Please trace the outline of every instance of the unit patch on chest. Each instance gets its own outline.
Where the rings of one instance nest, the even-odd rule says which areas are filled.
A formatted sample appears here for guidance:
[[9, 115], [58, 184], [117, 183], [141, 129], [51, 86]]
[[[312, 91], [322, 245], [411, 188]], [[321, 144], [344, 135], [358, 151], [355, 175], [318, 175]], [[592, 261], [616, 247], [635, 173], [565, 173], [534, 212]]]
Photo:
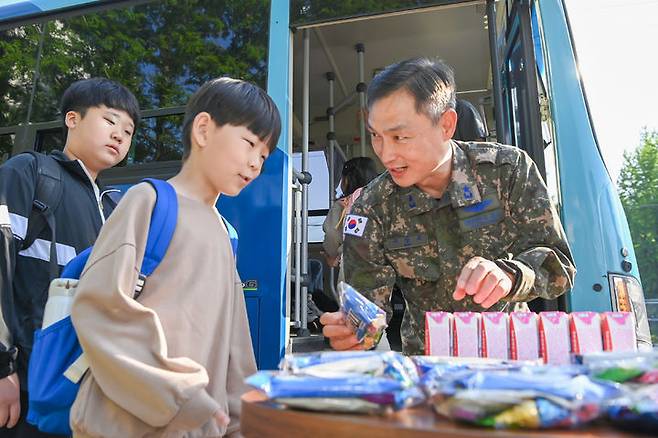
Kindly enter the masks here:
[[459, 221], [460, 230], [469, 231], [481, 228], [486, 226], [495, 224], [502, 221], [504, 217], [504, 213], [499, 200], [497, 196], [493, 194], [489, 194], [483, 198], [481, 202], [460, 208], [456, 210]]

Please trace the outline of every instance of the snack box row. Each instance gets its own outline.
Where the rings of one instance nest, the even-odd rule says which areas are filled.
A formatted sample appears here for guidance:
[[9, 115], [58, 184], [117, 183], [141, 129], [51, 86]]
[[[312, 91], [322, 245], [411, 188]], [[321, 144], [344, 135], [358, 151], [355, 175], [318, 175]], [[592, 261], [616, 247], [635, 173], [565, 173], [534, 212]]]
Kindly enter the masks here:
[[556, 364], [571, 363], [571, 354], [586, 354], [604, 351], [636, 351], [637, 347], [634, 315], [629, 312], [574, 312], [569, 314], [562, 312], [553, 311], [536, 313], [530, 312], [453, 312], [427, 312], [425, 324], [425, 354], [436, 356], [481, 357], [520, 360], [535, 360], [541, 358], [545, 363]]

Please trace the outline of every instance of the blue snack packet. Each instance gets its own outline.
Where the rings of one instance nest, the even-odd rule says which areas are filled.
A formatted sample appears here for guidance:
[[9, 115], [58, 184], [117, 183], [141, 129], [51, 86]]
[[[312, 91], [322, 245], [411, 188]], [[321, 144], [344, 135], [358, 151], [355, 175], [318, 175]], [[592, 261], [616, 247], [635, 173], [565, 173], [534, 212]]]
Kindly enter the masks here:
[[358, 342], [362, 343], [366, 349], [371, 349], [377, 346], [380, 340], [384, 330], [387, 326], [385, 312], [376, 305], [367, 299], [347, 283], [339, 282], [338, 287], [341, 305], [341, 310], [345, 315], [348, 326], [350, 326], [356, 335]]

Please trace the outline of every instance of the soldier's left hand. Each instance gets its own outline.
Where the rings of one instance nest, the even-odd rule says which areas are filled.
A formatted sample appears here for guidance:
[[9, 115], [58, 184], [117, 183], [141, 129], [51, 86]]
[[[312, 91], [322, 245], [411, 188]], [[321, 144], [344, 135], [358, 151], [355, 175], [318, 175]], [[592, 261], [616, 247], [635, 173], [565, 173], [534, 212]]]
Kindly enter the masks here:
[[457, 301], [464, 299], [467, 295], [472, 296], [475, 303], [480, 305], [484, 308], [490, 307], [509, 294], [513, 287], [514, 283], [514, 277], [500, 268], [497, 264], [490, 260], [480, 257], [475, 257], [470, 260], [466, 264], [459, 275], [453, 297]]

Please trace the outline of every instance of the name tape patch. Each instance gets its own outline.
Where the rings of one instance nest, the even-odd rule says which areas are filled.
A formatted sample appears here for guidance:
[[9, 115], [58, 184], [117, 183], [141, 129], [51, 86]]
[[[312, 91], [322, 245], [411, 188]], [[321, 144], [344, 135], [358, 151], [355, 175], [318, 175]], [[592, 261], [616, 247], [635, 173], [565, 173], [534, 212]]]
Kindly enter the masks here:
[[356, 215], [347, 215], [345, 221], [343, 230], [344, 234], [355, 235], [353, 236], [362, 237], [367, 223], [368, 222], [368, 218]]

